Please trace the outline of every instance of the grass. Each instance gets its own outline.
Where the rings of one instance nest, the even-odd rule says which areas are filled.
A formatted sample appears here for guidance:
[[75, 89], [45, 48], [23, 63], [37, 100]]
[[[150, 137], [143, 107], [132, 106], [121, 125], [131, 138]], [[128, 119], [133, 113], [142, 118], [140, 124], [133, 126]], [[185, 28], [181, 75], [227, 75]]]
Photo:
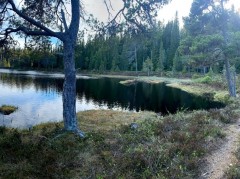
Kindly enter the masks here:
[[[71, 133], [63, 132], [63, 123], [52, 123], [39, 125], [34, 127], [30, 130], [24, 130], [8, 129], [4, 127], [0, 127], [0, 178], [193, 178], [197, 177], [201, 161], [204, 155], [214, 149], [214, 144], [225, 137], [221, 127], [224, 123], [233, 122], [231, 119], [236, 117], [239, 104], [236, 103], [224, 109], [207, 111], [179, 112], [174, 115], [170, 115], [163, 117], [151, 112], [146, 112], [136, 113], [105, 110], [93, 110], [78, 113], [81, 128], [87, 133], [87, 137], [83, 140]], [[137, 123], [139, 127], [136, 129], [129, 128], [132, 122]]]
[[8, 115], [14, 112], [19, 108], [14, 106], [8, 105], [2, 105], [0, 108], [0, 113], [5, 114], [3, 115]]
[[[148, 77], [140, 76], [141, 77], [136, 77], [133, 79], [121, 81], [120, 83], [124, 85], [129, 85], [133, 84], [137, 82], [142, 82], [153, 83], [155, 84], [164, 82], [167, 83], [167, 86], [180, 89], [187, 92], [195, 95], [202, 96], [206, 97], [212, 100], [228, 104], [232, 102], [232, 100], [229, 95], [227, 89], [227, 85], [224, 81], [222, 76], [215, 74], [217, 75], [209, 76], [210, 75], [202, 76], [197, 76], [197, 79], [194, 75], [192, 79], [183, 79], [169, 78], [152, 76]], [[239, 92], [240, 88], [238, 88]], [[238, 86], [240, 86], [239, 83]]]
[[154, 83], [154, 84], [166, 82], [164, 83], [192, 83], [191, 79], [185, 79], [169, 78], [165, 77], [149, 76], [139, 76], [137, 77], [128, 77], [131, 79], [127, 79], [125, 80], [120, 82], [121, 84], [128, 85], [135, 84], [133, 83], [139, 82]]

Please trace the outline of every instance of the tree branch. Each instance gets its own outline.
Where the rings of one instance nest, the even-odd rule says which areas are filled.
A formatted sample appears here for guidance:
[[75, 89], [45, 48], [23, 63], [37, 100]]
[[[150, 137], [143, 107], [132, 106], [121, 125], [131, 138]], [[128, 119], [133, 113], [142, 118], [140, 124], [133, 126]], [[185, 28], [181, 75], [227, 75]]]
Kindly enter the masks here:
[[[17, 9], [14, 2], [12, 1], [14, 0], [8, 0], [8, 1], [11, 5], [12, 6], [12, 10], [22, 18], [29, 22], [30, 23], [44, 31], [45, 33], [44, 35], [56, 37], [60, 39], [61, 40], [63, 39], [61, 34], [63, 33], [59, 32], [58, 33], [51, 30], [35, 20], [29, 17]], [[40, 33], [38, 34], [43, 34], [43, 32], [41, 31], [37, 31], [42, 33]], [[27, 31], [29, 32], [35, 32], [33, 31]], [[33, 34], [35, 33], [31, 33]]]
[[[71, 8], [72, 14], [75, 14], [73, 15], [72, 16], [72, 17], [69, 28], [69, 32], [71, 37], [75, 37], [73, 36], [77, 35], [79, 29], [80, 19], [80, 1], [78, 0], [71, 0]], [[71, 40], [75, 40], [77, 39], [73, 39]]]
[[124, 6], [123, 8], [118, 11], [118, 12], [114, 17], [106, 26], [107, 27], [114, 22], [116, 22], [117, 17], [120, 15], [121, 12], [123, 15], [123, 11], [124, 11], [126, 7]]
[[61, 12], [62, 20], [64, 27], [66, 33], [68, 30], [69, 30], [67, 25], [65, 15], [63, 9], [61, 9]]
[[15, 29], [11, 28], [7, 28], [5, 31], [6, 33], [4, 34], [10, 34], [10, 33], [22, 31], [23, 32], [27, 35], [36, 36], [52, 36], [52, 35], [44, 31], [32, 31], [27, 29], [26, 27], [21, 26]]

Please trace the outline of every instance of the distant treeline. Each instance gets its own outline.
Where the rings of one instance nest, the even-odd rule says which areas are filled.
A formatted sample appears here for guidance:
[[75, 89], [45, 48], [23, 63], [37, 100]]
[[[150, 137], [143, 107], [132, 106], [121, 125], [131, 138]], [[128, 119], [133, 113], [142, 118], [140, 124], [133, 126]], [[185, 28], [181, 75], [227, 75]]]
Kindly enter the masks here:
[[[160, 73], [165, 71], [180, 72], [196, 72], [207, 73], [210, 69], [216, 72], [221, 72], [225, 66], [221, 56], [225, 55], [229, 59], [233, 68], [240, 72], [240, 17], [239, 13], [235, 11], [234, 7], [226, 12], [224, 18], [227, 21], [222, 21], [223, 17], [213, 10], [208, 10], [204, 9], [202, 0], [195, 0], [192, 6], [189, 16], [184, 19], [184, 26], [181, 30], [179, 26], [179, 21], [177, 13], [174, 20], [164, 25], [159, 22], [153, 27], [144, 31], [140, 31], [129, 29], [113, 34], [98, 34], [91, 36], [86, 40], [79, 38], [76, 48], [75, 59], [77, 69], [100, 72], [109, 71], [144, 71], [148, 73], [155, 71]], [[45, 37], [37, 38], [37, 43], [32, 45], [31, 41], [24, 49], [17, 48], [1, 49], [0, 64], [2, 67], [23, 68], [63, 69], [62, 58], [62, 48], [60, 44], [53, 48], [49, 39]], [[226, 32], [225, 38], [223, 33], [223, 26]], [[227, 42], [223, 39], [228, 39]]]

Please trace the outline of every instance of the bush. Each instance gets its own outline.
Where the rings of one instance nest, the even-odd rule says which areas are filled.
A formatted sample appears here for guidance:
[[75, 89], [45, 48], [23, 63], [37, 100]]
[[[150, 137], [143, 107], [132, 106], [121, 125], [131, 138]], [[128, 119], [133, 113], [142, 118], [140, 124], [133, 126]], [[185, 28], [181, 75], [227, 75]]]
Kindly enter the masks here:
[[207, 84], [212, 82], [213, 81], [211, 77], [207, 75], [208, 76], [205, 76], [201, 78], [196, 79], [196, 82], [203, 83], [207, 83]]
[[201, 75], [197, 74], [193, 74], [192, 77], [192, 79], [196, 79], [201, 78]]

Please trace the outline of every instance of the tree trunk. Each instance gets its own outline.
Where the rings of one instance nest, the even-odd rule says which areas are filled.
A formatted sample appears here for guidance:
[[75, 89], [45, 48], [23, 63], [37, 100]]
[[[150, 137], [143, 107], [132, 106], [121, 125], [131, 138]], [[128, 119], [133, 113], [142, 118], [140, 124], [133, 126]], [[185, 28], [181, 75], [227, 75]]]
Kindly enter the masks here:
[[63, 99], [63, 114], [64, 126], [65, 130], [70, 131], [77, 133], [80, 137], [84, 137], [84, 133], [79, 130], [78, 125], [76, 113], [76, 72], [75, 68], [74, 51], [75, 53], [74, 46], [75, 44], [69, 40], [64, 42], [64, 68], [65, 80], [64, 78], [62, 101]]
[[138, 73], [138, 68], [137, 55], [137, 49], [135, 45], [135, 51], [134, 52], [136, 64], [135, 68], [136, 72], [136, 76]]
[[65, 77], [63, 87], [63, 113], [64, 125], [65, 129], [69, 131], [73, 131], [77, 130], [77, 126], [76, 109], [76, 75], [75, 71], [74, 52], [74, 46], [75, 45], [70, 42], [65, 42], [64, 45], [64, 71]]
[[225, 55], [224, 56], [226, 57], [224, 57], [226, 72], [226, 77], [228, 85], [229, 95], [232, 97], [236, 97], [236, 85], [235, 76], [235, 72], [233, 72], [231, 73], [230, 65], [229, 61]]
[[[231, 74], [230, 64], [229, 60], [226, 54], [223, 51], [225, 65], [226, 71], [226, 77], [228, 86], [229, 94], [232, 97], [236, 97], [236, 83], [234, 79], [235, 79], [235, 72], [232, 72]], [[228, 40], [227, 35], [227, 31], [226, 27], [228, 27], [224, 24], [222, 27], [222, 32], [224, 40], [224, 44], [225, 48], [227, 48]], [[224, 1], [222, 0], [220, 1], [221, 5], [222, 15], [225, 22], [227, 22], [227, 18], [226, 11], [224, 8], [224, 3], [223, 5]]]

